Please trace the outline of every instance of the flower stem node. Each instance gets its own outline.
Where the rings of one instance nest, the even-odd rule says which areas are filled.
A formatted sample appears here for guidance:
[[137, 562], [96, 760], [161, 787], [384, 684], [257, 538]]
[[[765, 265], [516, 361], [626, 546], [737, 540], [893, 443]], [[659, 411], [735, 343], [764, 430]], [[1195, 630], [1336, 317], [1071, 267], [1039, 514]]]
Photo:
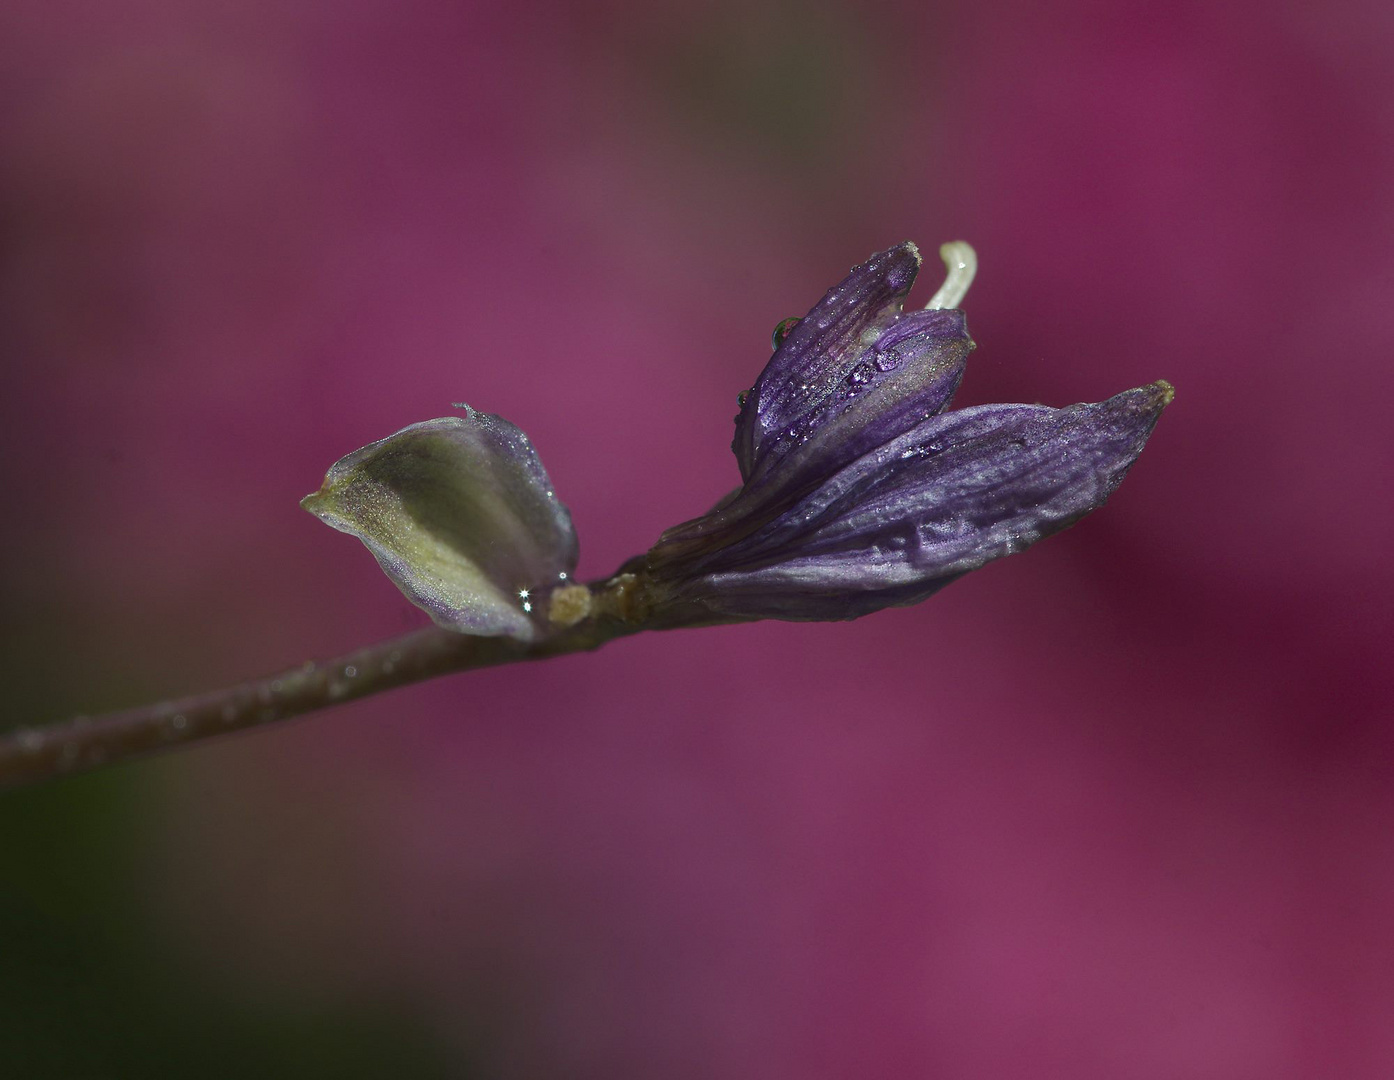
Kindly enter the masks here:
[[564, 628], [573, 626], [590, 616], [593, 609], [593, 597], [589, 588], [581, 584], [573, 584], [556, 588], [551, 594], [548, 618], [553, 625]]

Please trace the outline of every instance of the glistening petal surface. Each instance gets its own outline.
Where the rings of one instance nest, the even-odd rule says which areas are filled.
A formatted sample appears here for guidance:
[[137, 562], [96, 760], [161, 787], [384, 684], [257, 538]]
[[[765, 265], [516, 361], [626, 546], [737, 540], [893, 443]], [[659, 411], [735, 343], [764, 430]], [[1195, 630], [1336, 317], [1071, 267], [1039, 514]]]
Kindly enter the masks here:
[[764, 528], [718, 552], [681, 591], [728, 615], [795, 619], [849, 619], [880, 608], [918, 601], [957, 577], [1064, 528], [1103, 504], [1134, 462], [1173, 391], [1161, 382], [1096, 403], [1057, 409], [1028, 405], [988, 405], [932, 417], [842, 469]]
[[866, 343], [863, 339], [873, 340], [900, 314], [902, 302], [912, 286], [921, 261], [916, 245], [906, 242], [875, 255], [852, 270], [847, 277], [824, 296], [782, 341], [747, 397], [737, 420], [734, 448], [743, 478], [748, 480], [762, 459], [776, 448], [800, 437], [821, 407], [850, 373]]
[[466, 416], [441, 418], [417, 424], [346, 456], [329, 470], [321, 490], [302, 501], [305, 508], [338, 530], [360, 538], [403, 592], [443, 627], [467, 633], [532, 640], [537, 632], [527, 610], [526, 591], [555, 583], [575, 570], [577, 543], [568, 510], [554, 495], [551, 481], [525, 434], [505, 419], [471, 410]]
[[[670, 529], [649, 555], [651, 566], [684, 559], [714, 542], [729, 543], [762, 526], [831, 473], [908, 428], [944, 410], [956, 390], [973, 346], [962, 311], [949, 309], [901, 313], [899, 308], [919, 261], [911, 244], [874, 255], [824, 298], [776, 351], [737, 419], [737, 456], [745, 433], [760, 430], [754, 415], [782, 417], [791, 426], [760, 438], [755, 456], [742, 466], [746, 485], [718, 512]], [[803, 325], [812, 324], [815, 331], [800, 337]], [[832, 329], [861, 328], [856, 335]], [[818, 327], [831, 308], [827, 327]], [[815, 354], [819, 348], [833, 349], [833, 353]]]

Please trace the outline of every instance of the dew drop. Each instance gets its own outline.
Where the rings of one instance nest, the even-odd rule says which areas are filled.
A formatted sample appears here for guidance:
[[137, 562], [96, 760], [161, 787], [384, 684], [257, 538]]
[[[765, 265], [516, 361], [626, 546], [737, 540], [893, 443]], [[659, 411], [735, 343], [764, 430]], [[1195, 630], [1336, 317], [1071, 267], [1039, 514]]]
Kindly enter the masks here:
[[170, 723], [175, 730], [182, 730], [187, 724], [187, 717], [183, 714], [176, 714], [171, 718]]
[[904, 460], [915, 458], [927, 457], [939, 452], [943, 449], [942, 443], [932, 442], [925, 445], [912, 447], [902, 452], [899, 456], [900, 460]]
[[357, 668], [352, 665], [348, 665], [343, 669], [343, 673], [346, 678], [353, 678], [357, 676], [358, 672]]
[[795, 327], [803, 320], [799, 317], [791, 317], [783, 320], [775, 327], [772, 336], [772, 347], [777, 350], [784, 342]]

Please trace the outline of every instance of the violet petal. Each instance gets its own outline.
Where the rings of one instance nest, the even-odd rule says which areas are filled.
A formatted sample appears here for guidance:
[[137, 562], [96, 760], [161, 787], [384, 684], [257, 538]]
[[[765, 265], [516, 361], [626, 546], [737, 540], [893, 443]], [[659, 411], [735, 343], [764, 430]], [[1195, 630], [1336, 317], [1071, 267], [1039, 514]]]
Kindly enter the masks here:
[[[736, 453], [740, 457], [743, 439], [758, 437], [751, 459], [742, 462], [745, 488], [720, 511], [669, 530], [649, 556], [653, 566], [684, 558], [719, 533], [724, 543], [759, 528], [830, 473], [947, 406], [960, 381], [969, 352], [974, 348], [961, 310], [945, 309], [900, 313], [899, 306], [914, 277], [919, 257], [908, 243], [872, 257], [825, 297], [785, 340], [763, 372], [737, 420]], [[762, 426], [777, 421], [790, 426], [761, 435]], [[800, 328], [811, 323], [815, 329], [800, 338]], [[828, 308], [835, 312], [820, 329]]]
[[794, 619], [850, 619], [887, 606], [917, 602], [958, 576], [1061, 530], [1104, 503], [1135, 460], [1173, 391], [1160, 381], [1101, 402], [1058, 409], [1026, 405], [987, 405], [932, 417], [843, 468], [761, 530], [716, 551], [677, 588], [680, 594], [726, 615]]
[[907, 242], [872, 256], [826, 294], [786, 336], [746, 398], [738, 420], [733, 446], [744, 478], [749, 478], [760, 460], [774, 448], [806, 428], [810, 418], [849, 374], [864, 346], [862, 337], [879, 338], [881, 330], [900, 314], [901, 304], [913, 284], [921, 259], [914, 244]]

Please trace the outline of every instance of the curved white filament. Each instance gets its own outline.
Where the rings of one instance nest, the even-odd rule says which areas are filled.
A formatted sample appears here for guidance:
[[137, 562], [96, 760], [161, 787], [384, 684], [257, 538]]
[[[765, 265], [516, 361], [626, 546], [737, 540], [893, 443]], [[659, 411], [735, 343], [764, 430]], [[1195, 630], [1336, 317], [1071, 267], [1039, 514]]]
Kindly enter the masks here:
[[947, 269], [945, 281], [926, 305], [926, 309], [957, 308], [961, 303], [973, 281], [977, 268], [977, 259], [975, 251], [967, 242], [954, 241], [943, 244], [940, 248], [940, 255]]

